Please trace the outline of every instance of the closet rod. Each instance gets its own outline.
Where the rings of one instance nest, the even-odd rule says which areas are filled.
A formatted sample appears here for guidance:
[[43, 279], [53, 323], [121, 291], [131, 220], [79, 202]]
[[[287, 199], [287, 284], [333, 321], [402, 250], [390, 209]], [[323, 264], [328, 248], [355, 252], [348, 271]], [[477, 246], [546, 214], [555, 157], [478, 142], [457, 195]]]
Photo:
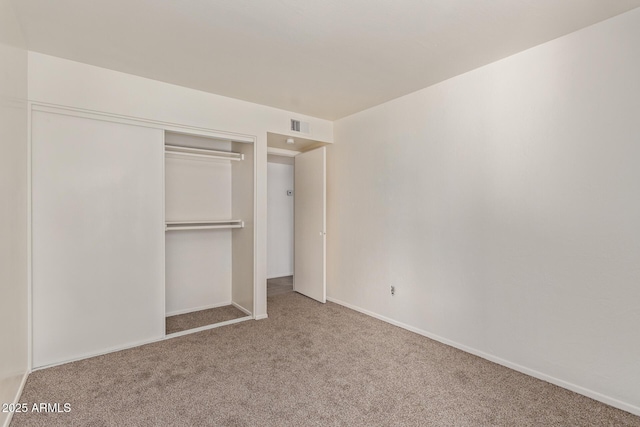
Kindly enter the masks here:
[[191, 221], [167, 221], [165, 224], [165, 231], [182, 230], [218, 229], [244, 228], [244, 221], [240, 220], [193, 220]]
[[199, 224], [243, 224], [243, 221], [239, 219], [237, 220], [231, 219], [233, 220], [200, 220], [178, 221], [166, 221], [166, 225], [178, 225]]
[[164, 231], [175, 231], [190, 230], [213, 229], [222, 229], [239, 228], [243, 228], [243, 225], [239, 224], [235, 224], [231, 225], [213, 225], [191, 226], [182, 226], [166, 227]]
[[191, 152], [210, 153], [226, 155], [231, 155], [240, 156], [240, 153], [225, 151], [216, 150], [210, 149], [197, 148], [165, 144], [165, 149], [177, 150], [181, 152]]
[[183, 156], [195, 157], [204, 158], [219, 159], [226, 160], [239, 161], [244, 159], [244, 155], [240, 155], [243, 157], [230, 157], [208, 154], [200, 154], [184, 152], [165, 150], [165, 154], [171, 154]]
[[237, 161], [244, 160], [244, 154], [238, 153], [195, 148], [169, 145], [165, 145], [165, 153], [196, 157], [203, 157]]

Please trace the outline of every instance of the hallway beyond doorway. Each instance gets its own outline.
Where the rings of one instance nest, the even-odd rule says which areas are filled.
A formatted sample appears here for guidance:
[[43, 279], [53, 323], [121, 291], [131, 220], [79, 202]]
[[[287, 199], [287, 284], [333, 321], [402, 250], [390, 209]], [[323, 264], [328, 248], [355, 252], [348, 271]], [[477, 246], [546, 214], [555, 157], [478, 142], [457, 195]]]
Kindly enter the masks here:
[[270, 297], [291, 292], [293, 292], [293, 276], [286, 276], [282, 277], [274, 278], [267, 280], [267, 297]]

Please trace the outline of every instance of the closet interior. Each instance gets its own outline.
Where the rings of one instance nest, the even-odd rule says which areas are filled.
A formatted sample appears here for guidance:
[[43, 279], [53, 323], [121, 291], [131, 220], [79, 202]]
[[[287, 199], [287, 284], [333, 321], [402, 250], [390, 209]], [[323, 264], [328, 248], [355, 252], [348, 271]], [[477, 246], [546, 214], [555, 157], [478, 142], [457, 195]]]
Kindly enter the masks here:
[[165, 131], [165, 287], [166, 335], [222, 323], [232, 323], [252, 316], [254, 305], [254, 144], [177, 133]]

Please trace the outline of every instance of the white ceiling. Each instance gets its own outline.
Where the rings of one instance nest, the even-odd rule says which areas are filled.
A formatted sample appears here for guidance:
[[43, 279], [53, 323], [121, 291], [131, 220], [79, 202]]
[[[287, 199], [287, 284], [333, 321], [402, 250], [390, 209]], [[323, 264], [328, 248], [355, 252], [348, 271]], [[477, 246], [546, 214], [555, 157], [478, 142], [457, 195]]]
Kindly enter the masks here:
[[23, 28], [30, 50], [322, 118], [336, 119], [417, 90], [639, 6], [639, 0], [92, 0], [12, 0]]
[[[327, 145], [327, 143], [320, 141], [303, 138], [298, 136], [294, 137], [290, 135], [286, 135], [268, 132], [267, 133], [267, 146], [271, 148], [276, 148], [282, 150], [292, 150], [298, 152], [303, 152]], [[288, 144], [286, 140], [293, 140], [293, 144]]]

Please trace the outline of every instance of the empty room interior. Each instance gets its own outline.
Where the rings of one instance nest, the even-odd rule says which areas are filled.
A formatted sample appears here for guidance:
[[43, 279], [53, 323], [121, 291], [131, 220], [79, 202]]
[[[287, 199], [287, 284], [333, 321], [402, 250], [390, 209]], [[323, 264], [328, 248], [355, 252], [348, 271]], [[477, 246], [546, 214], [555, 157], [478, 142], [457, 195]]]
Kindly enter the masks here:
[[116, 0], [0, 0], [0, 426], [325, 426], [640, 425], [640, 0], [430, 1], [367, 2], [359, 0], [188, 1]]

